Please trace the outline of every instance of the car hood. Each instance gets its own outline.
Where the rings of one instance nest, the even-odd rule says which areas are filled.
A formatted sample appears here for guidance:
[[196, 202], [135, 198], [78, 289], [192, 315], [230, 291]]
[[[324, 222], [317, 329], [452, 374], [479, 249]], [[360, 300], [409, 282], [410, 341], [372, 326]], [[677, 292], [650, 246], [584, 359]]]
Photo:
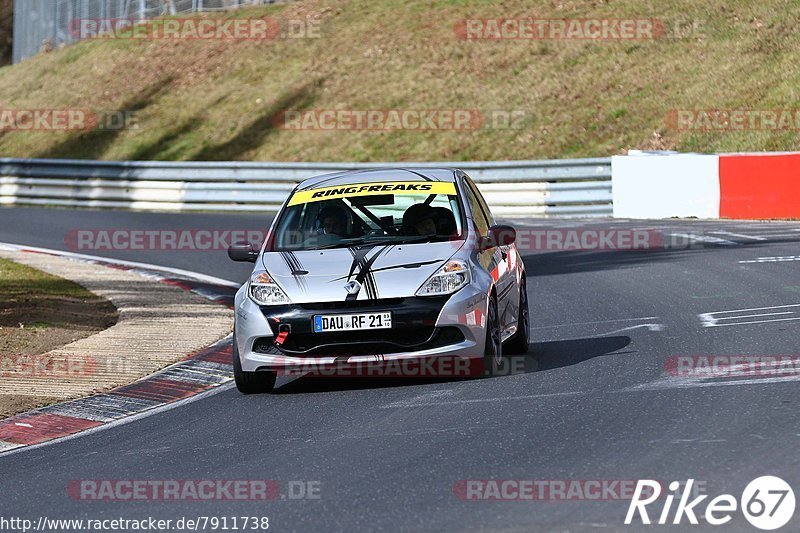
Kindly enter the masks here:
[[[357, 300], [396, 298], [414, 296], [419, 287], [464, 245], [464, 241], [446, 241], [448, 242], [369, 246], [286, 252], [264, 252], [261, 263], [294, 303], [305, 303]], [[348, 295], [345, 285], [354, 279], [362, 285], [356, 296]]]

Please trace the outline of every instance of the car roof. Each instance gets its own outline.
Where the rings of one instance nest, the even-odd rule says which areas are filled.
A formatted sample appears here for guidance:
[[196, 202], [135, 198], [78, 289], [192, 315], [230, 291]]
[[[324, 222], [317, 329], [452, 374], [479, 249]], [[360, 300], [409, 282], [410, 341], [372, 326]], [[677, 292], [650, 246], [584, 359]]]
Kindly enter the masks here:
[[432, 181], [455, 182], [455, 169], [447, 168], [374, 168], [376, 169], [352, 170], [322, 175], [309, 178], [303, 181], [298, 185], [297, 190], [304, 190], [322, 187], [345, 185], [355, 183], [364, 183], [388, 181]]

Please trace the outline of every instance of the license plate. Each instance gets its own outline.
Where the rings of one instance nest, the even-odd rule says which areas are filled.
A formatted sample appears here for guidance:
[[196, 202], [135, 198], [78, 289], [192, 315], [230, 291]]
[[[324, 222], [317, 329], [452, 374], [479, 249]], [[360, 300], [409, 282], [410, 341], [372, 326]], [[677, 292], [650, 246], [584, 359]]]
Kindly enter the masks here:
[[370, 330], [375, 329], [388, 329], [392, 327], [392, 312], [382, 312], [378, 313], [356, 314], [322, 315], [314, 316], [314, 333], [341, 331]]

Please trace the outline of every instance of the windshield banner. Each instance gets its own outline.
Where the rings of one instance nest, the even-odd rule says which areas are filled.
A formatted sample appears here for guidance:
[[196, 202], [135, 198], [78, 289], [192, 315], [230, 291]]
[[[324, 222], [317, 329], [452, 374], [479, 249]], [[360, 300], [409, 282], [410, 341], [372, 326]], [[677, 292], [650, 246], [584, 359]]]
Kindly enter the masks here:
[[349, 197], [388, 194], [432, 194], [455, 195], [455, 184], [451, 182], [425, 182], [415, 181], [413, 182], [379, 182], [347, 185], [306, 190], [295, 193], [289, 201], [288, 206], [326, 200]]

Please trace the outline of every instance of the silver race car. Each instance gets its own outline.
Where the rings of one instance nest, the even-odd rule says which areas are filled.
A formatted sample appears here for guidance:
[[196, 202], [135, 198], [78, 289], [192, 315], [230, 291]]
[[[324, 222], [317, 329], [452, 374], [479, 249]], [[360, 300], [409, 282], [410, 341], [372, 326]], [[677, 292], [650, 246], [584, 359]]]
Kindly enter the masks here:
[[496, 225], [488, 206], [473, 181], [459, 169], [384, 169], [339, 173], [306, 179], [292, 191], [276, 218], [260, 251], [251, 244], [236, 243], [227, 251], [231, 260], [255, 262], [253, 273], [236, 295], [233, 358], [236, 385], [242, 393], [270, 392], [274, 387], [278, 373], [287, 369], [310, 368], [448, 357], [481, 361], [486, 374], [499, 369], [504, 353], [526, 353], [529, 340], [529, 318], [524, 265], [514, 243], [517, 234], [511, 226]]

